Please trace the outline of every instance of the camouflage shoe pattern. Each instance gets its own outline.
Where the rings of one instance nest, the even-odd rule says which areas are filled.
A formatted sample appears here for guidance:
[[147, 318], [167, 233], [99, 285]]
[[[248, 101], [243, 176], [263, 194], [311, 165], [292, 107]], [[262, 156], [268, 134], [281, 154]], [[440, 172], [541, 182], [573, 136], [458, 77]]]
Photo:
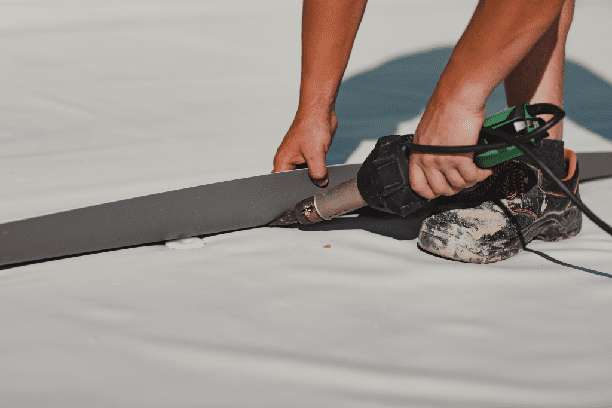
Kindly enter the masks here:
[[[472, 263], [490, 263], [509, 258], [517, 254], [532, 240], [557, 241], [577, 235], [580, 231], [582, 223], [582, 213], [574, 203], [539, 169], [525, 161], [515, 159], [494, 167], [494, 173], [483, 186], [471, 194], [472, 206], [465, 205], [465, 200], [456, 208], [434, 214], [425, 220], [420, 230], [418, 241], [419, 247], [425, 251], [445, 258]], [[566, 176], [561, 181], [578, 197], [578, 164], [576, 154], [571, 150], [563, 149]]]

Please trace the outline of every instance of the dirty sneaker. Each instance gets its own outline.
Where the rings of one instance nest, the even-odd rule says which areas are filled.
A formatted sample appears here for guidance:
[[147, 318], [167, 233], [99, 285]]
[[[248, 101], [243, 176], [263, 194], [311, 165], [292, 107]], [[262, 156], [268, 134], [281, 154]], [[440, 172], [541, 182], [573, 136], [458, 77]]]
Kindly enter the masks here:
[[[546, 176], [536, 166], [528, 157], [523, 155], [495, 167], [493, 175], [478, 189], [470, 193], [442, 198], [442, 203], [446, 202], [448, 210], [439, 212], [427, 218], [422, 225], [418, 238], [418, 246], [425, 251], [445, 258], [474, 263], [491, 263], [517, 255], [531, 240], [557, 241], [577, 235], [580, 231], [582, 223], [582, 214], [578, 207]], [[563, 142], [544, 139], [541, 146], [532, 150], [574, 194], [578, 197], [578, 169], [577, 156], [573, 151], [563, 148]]]

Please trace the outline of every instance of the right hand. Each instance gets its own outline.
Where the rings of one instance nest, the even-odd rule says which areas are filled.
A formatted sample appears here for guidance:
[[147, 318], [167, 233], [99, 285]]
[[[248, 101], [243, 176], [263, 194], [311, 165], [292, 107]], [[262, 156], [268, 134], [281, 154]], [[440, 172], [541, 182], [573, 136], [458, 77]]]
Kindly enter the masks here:
[[[470, 187], [492, 175], [492, 170], [478, 168], [473, 161], [474, 153], [444, 154], [431, 154], [412, 152], [410, 156], [409, 167], [409, 179], [412, 190], [419, 195], [427, 199], [433, 199], [441, 195], [450, 196], [456, 194], [462, 189]], [[474, 108], [456, 103], [449, 102], [447, 97], [442, 103], [433, 95], [429, 102], [416, 130], [413, 141], [415, 144], [443, 146], [477, 145], [480, 131], [485, 120], [485, 106]]]
[[272, 173], [293, 170], [299, 165], [306, 163], [309, 170], [309, 175], [313, 183], [320, 187], [326, 187], [328, 183], [328, 175], [325, 158], [326, 154], [330, 147], [338, 125], [337, 115], [333, 112], [322, 114], [303, 114], [298, 112], [291, 126], [278, 149], [274, 158], [274, 168]]

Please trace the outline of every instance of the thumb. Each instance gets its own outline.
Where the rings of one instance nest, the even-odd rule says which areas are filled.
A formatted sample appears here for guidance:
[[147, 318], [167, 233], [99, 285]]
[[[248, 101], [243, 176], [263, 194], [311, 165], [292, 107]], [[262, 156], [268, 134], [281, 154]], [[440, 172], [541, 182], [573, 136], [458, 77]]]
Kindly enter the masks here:
[[328, 175], [328, 171], [326, 165], [324, 152], [320, 152], [310, 157], [305, 157], [308, 165], [309, 171], [309, 175], [313, 183], [319, 187], [323, 188], [327, 186], [329, 182]]

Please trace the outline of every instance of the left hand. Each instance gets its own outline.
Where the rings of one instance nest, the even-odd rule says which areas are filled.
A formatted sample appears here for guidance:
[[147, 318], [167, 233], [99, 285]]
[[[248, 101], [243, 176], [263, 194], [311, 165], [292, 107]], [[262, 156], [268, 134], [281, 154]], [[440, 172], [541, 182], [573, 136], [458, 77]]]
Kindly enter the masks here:
[[[463, 189], [470, 187], [492, 175], [492, 170], [478, 168], [473, 161], [474, 153], [448, 154], [432, 154], [411, 152], [409, 166], [409, 176], [411, 188], [418, 194], [427, 199], [433, 199], [442, 195], [451, 196]], [[433, 97], [429, 102], [415, 133], [413, 143], [427, 145], [450, 146], [473, 145], [477, 144], [481, 128], [484, 123], [486, 112], [484, 106], [476, 109], [453, 103], [436, 102]]]

